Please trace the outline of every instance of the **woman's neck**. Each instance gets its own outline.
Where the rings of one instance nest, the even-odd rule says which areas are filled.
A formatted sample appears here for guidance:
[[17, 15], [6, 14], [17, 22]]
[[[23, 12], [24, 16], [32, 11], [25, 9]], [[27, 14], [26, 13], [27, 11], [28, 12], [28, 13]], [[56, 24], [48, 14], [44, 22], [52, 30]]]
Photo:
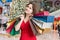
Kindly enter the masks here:
[[27, 16], [26, 15], [25, 19], [29, 19], [31, 17]]
[[29, 18], [31, 16], [29, 15], [27, 13], [25, 18]]
[[28, 16], [27, 14], [25, 18], [23, 19], [27, 20], [31, 19], [30, 18], [29, 14]]

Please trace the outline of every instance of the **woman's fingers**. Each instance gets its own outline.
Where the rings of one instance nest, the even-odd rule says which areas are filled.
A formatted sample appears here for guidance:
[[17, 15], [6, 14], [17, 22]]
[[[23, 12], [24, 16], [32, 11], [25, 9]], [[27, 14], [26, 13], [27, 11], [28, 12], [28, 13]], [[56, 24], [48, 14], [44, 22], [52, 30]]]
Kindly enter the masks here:
[[24, 15], [20, 15], [20, 18], [23, 19], [24, 19]]

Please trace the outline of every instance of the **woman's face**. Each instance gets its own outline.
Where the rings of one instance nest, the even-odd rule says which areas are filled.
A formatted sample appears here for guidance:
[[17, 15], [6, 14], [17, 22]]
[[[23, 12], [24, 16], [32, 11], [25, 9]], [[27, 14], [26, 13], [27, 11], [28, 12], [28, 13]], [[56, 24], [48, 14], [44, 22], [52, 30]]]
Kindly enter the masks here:
[[29, 15], [31, 15], [33, 11], [33, 10], [32, 6], [34, 5], [30, 4], [26, 6], [25, 13]]

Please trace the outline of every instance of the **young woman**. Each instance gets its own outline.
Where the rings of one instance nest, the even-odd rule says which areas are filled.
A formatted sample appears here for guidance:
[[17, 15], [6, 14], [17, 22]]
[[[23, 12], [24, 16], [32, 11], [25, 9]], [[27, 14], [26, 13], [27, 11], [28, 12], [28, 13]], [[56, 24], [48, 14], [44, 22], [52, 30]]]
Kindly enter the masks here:
[[37, 40], [35, 35], [34, 34], [32, 30], [29, 22], [31, 18], [31, 15], [32, 17], [35, 12], [36, 12], [35, 7], [36, 7], [34, 3], [30, 2], [30, 3], [26, 5], [25, 14], [26, 15], [21, 15], [21, 21], [17, 24], [15, 28], [16, 30], [16, 31], [20, 29], [21, 29], [21, 35], [20, 40]]

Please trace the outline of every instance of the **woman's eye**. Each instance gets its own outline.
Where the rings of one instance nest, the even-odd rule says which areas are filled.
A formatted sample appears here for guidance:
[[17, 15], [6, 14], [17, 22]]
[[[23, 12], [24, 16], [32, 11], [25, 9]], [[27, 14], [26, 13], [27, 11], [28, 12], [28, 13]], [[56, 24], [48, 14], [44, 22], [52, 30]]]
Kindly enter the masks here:
[[30, 7], [30, 9], [31, 9], [31, 8]]
[[32, 9], [30, 6], [29, 9]]

